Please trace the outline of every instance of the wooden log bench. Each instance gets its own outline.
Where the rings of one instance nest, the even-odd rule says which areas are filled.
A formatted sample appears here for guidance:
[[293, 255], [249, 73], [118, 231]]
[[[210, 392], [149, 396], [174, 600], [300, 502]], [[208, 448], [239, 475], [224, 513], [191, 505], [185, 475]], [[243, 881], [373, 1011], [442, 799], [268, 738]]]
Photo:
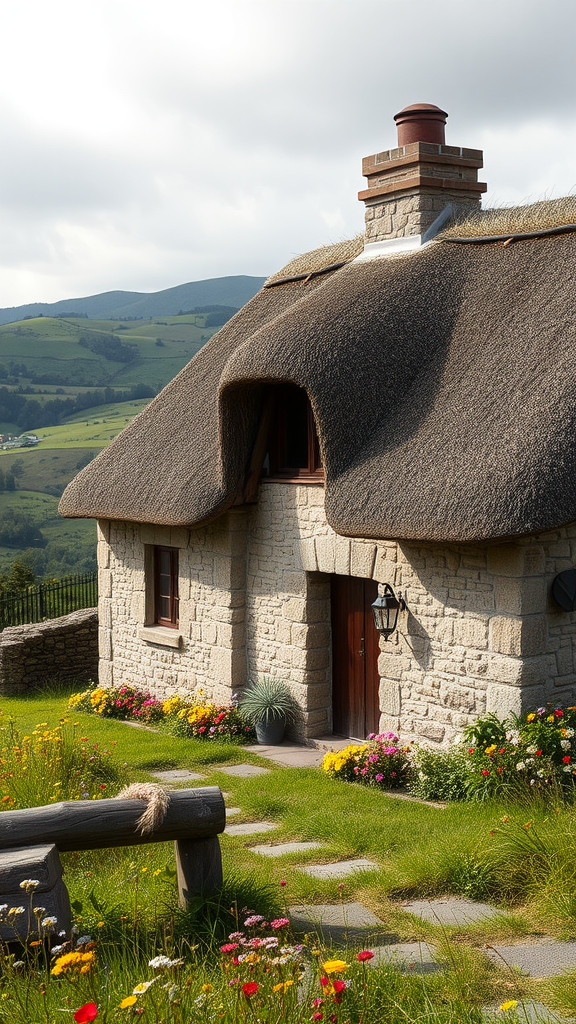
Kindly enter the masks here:
[[[38, 931], [38, 922], [32, 911], [38, 905], [46, 909], [46, 916], [58, 917], [57, 930], [70, 931], [70, 906], [58, 854], [62, 851], [75, 851], [145, 844], [174, 840], [175, 846], [179, 902], [183, 908], [195, 894], [213, 892], [222, 884], [222, 863], [218, 835], [225, 829], [226, 815], [223, 796], [219, 787], [210, 787], [172, 791], [163, 820], [150, 832], [139, 832], [138, 823], [145, 806], [142, 799], [111, 798], [94, 801], [69, 801], [28, 809], [2, 812], [0, 816], [0, 904], [26, 907], [26, 914], [14, 916], [10, 922], [0, 921], [0, 937], [6, 941], [16, 937], [25, 938], [31, 930]], [[30, 878], [40, 882], [33, 893], [28, 894], [20, 888], [20, 882]]]

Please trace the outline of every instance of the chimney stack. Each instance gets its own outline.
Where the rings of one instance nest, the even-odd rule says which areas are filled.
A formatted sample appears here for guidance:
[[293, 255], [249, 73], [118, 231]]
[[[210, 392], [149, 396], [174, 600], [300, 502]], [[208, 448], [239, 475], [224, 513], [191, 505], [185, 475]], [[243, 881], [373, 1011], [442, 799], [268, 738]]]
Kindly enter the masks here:
[[423, 235], [449, 203], [455, 212], [461, 210], [468, 212], [479, 209], [481, 194], [487, 190], [486, 184], [477, 181], [477, 172], [483, 165], [483, 151], [445, 145], [445, 125], [448, 114], [437, 106], [421, 103], [408, 106], [395, 115], [398, 132], [398, 147], [363, 159], [362, 173], [367, 179], [367, 187], [357, 197], [365, 203], [366, 243]]

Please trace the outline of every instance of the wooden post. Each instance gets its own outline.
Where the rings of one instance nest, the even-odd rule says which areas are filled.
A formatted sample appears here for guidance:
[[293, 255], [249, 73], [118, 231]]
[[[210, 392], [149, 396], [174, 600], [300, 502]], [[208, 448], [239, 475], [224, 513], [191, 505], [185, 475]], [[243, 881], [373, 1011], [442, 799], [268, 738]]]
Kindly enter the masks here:
[[175, 841], [175, 848], [179, 901], [181, 907], [185, 909], [191, 896], [202, 894], [212, 894], [222, 885], [223, 877], [221, 852], [218, 837], [214, 837], [198, 840], [181, 840]]

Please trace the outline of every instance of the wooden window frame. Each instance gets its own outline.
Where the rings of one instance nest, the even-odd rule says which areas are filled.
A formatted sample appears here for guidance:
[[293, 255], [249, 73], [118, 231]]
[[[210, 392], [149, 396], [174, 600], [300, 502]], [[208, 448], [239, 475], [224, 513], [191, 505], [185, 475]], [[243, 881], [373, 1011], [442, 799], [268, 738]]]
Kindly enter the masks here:
[[[179, 550], [168, 546], [155, 546], [153, 550], [154, 576], [154, 625], [175, 629], [179, 629], [179, 613], [178, 560]], [[160, 559], [162, 553], [169, 553], [169, 592], [161, 595], [160, 588], [161, 572]], [[160, 612], [160, 604], [161, 598], [168, 598], [169, 604], [169, 617], [161, 617]]]
[[271, 393], [274, 404], [269, 435], [268, 452], [270, 463], [269, 473], [266, 479], [288, 482], [321, 482], [324, 478], [324, 469], [322, 465], [319, 444], [312, 407], [306, 394], [307, 436], [307, 466], [293, 467], [285, 465], [283, 456], [286, 447], [287, 417], [287, 404], [290, 400], [290, 392], [297, 385], [280, 385]]

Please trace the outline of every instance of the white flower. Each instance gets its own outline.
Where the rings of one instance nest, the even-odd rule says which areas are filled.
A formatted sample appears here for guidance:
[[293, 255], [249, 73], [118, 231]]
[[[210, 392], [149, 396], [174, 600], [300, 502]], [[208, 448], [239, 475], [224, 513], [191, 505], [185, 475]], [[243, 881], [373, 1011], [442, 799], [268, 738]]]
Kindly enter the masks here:
[[521, 761], [517, 763], [516, 768], [517, 771], [521, 771], [525, 769], [526, 765], [525, 762]]
[[8, 909], [8, 904], [4, 904], [0, 905], [0, 914], [4, 914]]
[[44, 907], [34, 907], [33, 910], [34, 915], [39, 918], [44, 914], [46, 913], [46, 908]]
[[33, 892], [40, 884], [39, 880], [31, 879], [27, 879], [20, 882], [20, 887], [27, 892]]
[[570, 765], [566, 765], [563, 767], [563, 771], [566, 773], [568, 773], [572, 771], [572, 769]]
[[171, 959], [164, 955], [158, 955], [149, 962], [147, 965], [155, 969], [165, 969], [182, 965], [184, 961], [181, 959]]
[[535, 746], [533, 745], [526, 748], [526, 752], [529, 754], [535, 754], [536, 750], [539, 749]]
[[76, 945], [78, 946], [82, 946], [92, 941], [91, 936], [87, 934], [80, 937], [76, 940]]
[[25, 908], [23, 907], [11, 907], [8, 913], [10, 915], [8, 916], [13, 915], [14, 916], [19, 915], [25, 913]]
[[146, 982], [140, 983], [134, 987], [132, 994], [137, 995], [145, 993], [148, 989], [153, 983], [159, 979], [154, 978]]
[[57, 923], [57, 918], [54, 916], [48, 916], [41, 921], [41, 926], [45, 928], [49, 928], [54, 927]]
[[51, 948], [51, 955], [52, 957], [56, 956], [64, 949], [67, 944], [66, 942], [65, 944], [57, 945]]
[[567, 739], [560, 740], [560, 744], [563, 750], [569, 750], [571, 746], [571, 742]]

